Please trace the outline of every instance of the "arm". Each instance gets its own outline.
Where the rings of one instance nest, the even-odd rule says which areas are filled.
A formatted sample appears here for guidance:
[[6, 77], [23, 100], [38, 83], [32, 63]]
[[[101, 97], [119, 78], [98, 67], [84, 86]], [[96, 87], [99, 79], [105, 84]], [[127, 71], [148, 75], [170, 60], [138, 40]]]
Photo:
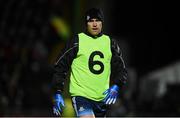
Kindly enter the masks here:
[[54, 71], [52, 83], [53, 95], [53, 110], [54, 114], [58, 116], [61, 115], [62, 110], [61, 106], [65, 106], [63, 98], [61, 93], [63, 92], [64, 85], [64, 81], [68, 72], [69, 71], [74, 58], [76, 58], [76, 57], [78, 50], [78, 37], [76, 36], [73, 40], [69, 40], [66, 44], [65, 47], [61, 52], [54, 65]]
[[54, 72], [53, 76], [52, 85], [53, 92], [58, 92], [58, 93], [63, 91], [64, 85], [64, 81], [68, 72], [69, 71], [73, 60], [76, 56], [78, 51], [78, 36], [75, 37], [71, 40], [67, 41], [67, 42], [64, 48], [61, 52], [56, 61], [54, 65]]
[[117, 42], [116, 41], [112, 39], [111, 42], [112, 59], [111, 60], [111, 82], [112, 86], [103, 93], [104, 94], [106, 95], [104, 99], [105, 104], [113, 104], [115, 103], [117, 98], [119, 94], [120, 88], [126, 83], [127, 79], [127, 71], [125, 66], [124, 61], [122, 57], [122, 53]]
[[122, 55], [122, 51], [121, 51], [119, 46], [117, 42], [113, 39], [112, 38], [111, 45], [112, 54], [111, 65], [111, 78], [110, 76], [113, 85], [114, 84], [116, 84], [120, 89], [125, 83], [126, 85], [127, 79], [127, 72], [126, 68]]

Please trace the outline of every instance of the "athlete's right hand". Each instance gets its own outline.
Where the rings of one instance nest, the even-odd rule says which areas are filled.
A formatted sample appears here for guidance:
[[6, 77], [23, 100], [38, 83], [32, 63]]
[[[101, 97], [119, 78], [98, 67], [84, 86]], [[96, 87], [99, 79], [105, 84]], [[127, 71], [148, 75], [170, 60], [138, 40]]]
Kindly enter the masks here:
[[116, 101], [119, 94], [119, 87], [116, 85], [114, 85], [112, 86], [103, 93], [105, 96], [106, 94], [106, 96], [103, 101], [106, 103], [104, 104], [110, 104], [108, 105], [113, 104], [116, 102]]
[[65, 107], [64, 101], [62, 96], [60, 95], [62, 94], [57, 93], [59, 94], [55, 94], [53, 97], [53, 113], [58, 116], [61, 116], [62, 112], [62, 107]]

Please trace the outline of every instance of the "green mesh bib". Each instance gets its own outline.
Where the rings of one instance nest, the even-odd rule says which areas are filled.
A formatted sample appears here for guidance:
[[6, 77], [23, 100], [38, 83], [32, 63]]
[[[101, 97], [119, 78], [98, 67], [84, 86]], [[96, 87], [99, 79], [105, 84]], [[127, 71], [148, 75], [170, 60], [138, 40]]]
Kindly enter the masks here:
[[101, 37], [95, 38], [95, 39], [83, 33], [79, 33], [81, 34], [78, 34], [79, 40], [79, 49], [77, 55], [77, 56], [73, 61], [71, 67], [70, 86], [70, 92], [71, 96], [82, 96], [93, 100], [98, 101], [102, 100], [104, 97], [103, 92], [107, 89], [109, 88], [110, 71], [111, 63], [111, 56], [112, 58], [110, 39], [107, 35], [102, 35]]

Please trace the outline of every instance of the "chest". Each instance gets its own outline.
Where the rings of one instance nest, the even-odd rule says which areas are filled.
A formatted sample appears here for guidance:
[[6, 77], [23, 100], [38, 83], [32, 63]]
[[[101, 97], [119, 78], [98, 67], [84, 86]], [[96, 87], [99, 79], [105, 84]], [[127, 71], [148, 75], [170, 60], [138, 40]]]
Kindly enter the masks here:
[[81, 57], [88, 60], [91, 57], [96, 60], [97, 58], [97, 60], [102, 59], [105, 61], [110, 60], [111, 56], [111, 52], [110, 39], [106, 38], [107, 37], [102, 37], [95, 39], [94, 39], [90, 37], [85, 37], [87, 38], [79, 38], [79, 48], [78, 55], [76, 56]]

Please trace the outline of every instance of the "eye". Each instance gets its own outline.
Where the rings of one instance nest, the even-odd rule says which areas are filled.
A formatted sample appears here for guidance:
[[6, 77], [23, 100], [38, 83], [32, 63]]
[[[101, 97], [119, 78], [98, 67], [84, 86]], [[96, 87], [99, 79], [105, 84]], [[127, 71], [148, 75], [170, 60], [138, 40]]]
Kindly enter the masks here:
[[98, 22], [101, 20], [97, 19], [94, 21]]
[[95, 20], [91, 19], [87, 22], [95, 22], [93, 21]]

